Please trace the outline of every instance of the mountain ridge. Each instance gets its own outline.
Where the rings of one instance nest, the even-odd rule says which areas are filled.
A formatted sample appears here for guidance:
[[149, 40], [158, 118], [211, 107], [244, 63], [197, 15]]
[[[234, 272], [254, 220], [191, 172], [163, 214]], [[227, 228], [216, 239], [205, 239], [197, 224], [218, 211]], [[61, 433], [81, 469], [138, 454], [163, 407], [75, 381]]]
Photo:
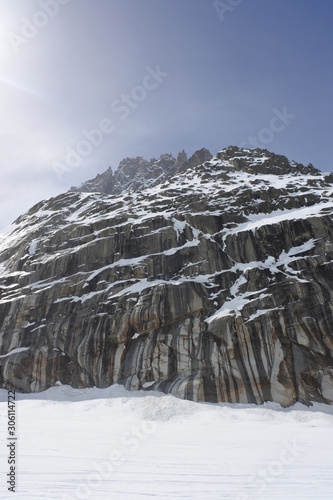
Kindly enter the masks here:
[[212, 158], [211, 153], [205, 148], [198, 150], [188, 159], [184, 150], [178, 153], [176, 159], [169, 153], [162, 154], [158, 160], [153, 158], [149, 161], [144, 159], [143, 157], [125, 158], [120, 162], [118, 167], [114, 173], [111, 167], [101, 174], [97, 174], [95, 178], [82, 183], [80, 187], [71, 187], [70, 191], [89, 192], [103, 192], [107, 194], [118, 194], [129, 189], [136, 191], [148, 187], [152, 187], [170, 178], [177, 173], [192, 167], [192, 168], [207, 160]]
[[[183, 149], [175, 158], [169, 153], [162, 154], [158, 160], [154, 158], [148, 161], [142, 157], [124, 158], [119, 164], [115, 171], [110, 167], [101, 174], [97, 174], [94, 178], [84, 182], [78, 187], [72, 186], [69, 191], [88, 192], [103, 192], [107, 194], [118, 194], [129, 189], [136, 191], [148, 187], [152, 187], [157, 184], [169, 179], [174, 175], [196, 167], [212, 159], [212, 155], [207, 148], [201, 148], [200, 150], [196, 150], [189, 159], [186, 153]], [[256, 148], [252, 150], [244, 148], [239, 148], [235, 146], [230, 146], [217, 153], [216, 157], [219, 159], [234, 159], [233, 167], [237, 170], [241, 170], [245, 164], [241, 157], [242, 152], [254, 151], [258, 154], [263, 154], [268, 155], [266, 163], [258, 173], [290, 173], [289, 165], [293, 164], [300, 173], [309, 173], [318, 174], [322, 173], [310, 164], [306, 167], [300, 163], [290, 162], [285, 156], [272, 153], [265, 149]], [[274, 162], [280, 165], [274, 168]]]

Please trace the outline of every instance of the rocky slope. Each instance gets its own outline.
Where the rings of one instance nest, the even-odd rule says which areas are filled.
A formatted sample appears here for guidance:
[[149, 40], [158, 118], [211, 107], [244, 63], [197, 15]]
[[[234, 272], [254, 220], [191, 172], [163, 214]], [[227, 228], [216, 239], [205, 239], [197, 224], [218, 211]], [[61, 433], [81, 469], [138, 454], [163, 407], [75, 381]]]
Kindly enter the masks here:
[[212, 158], [206, 149], [196, 153], [189, 161], [181, 154], [176, 160], [169, 155], [145, 163], [143, 159], [125, 160], [114, 175], [108, 171], [80, 188], [40, 203], [18, 219], [6, 233], [1, 235], [0, 258], [0, 386], [26, 392], [44, 390], [58, 381], [78, 387], [96, 386], [105, 387], [117, 382], [129, 389], [157, 389], [196, 401], [256, 403], [275, 401], [287, 407], [297, 401], [310, 404], [311, 400], [333, 404], [333, 176], [325, 176], [310, 165], [306, 167], [264, 150], [251, 150], [228, 147]]

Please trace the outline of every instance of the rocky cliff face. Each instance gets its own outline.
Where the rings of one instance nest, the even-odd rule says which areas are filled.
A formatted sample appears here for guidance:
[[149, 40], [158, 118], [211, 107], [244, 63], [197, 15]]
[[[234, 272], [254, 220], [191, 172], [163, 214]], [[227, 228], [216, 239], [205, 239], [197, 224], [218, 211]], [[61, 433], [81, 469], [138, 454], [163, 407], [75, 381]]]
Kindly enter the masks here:
[[[129, 389], [156, 389], [196, 401], [256, 403], [275, 401], [287, 407], [297, 401], [308, 404], [317, 401], [333, 404], [333, 180], [310, 166], [306, 167], [264, 150], [252, 150], [229, 147], [212, 157], [202, 150], [189, 159], [164, 155], [160, 171], [157, 161], [125, 160], [120, 166], [126, 180], [103, 184], [111, 174], [107, 172], [85, 187], [90, 192], [72, 191], [40, 203], [18, 219], [2, 238], [0, 257], [0, 386], [26, 392], [44, 390], [58, 381], [78, 387], [97, 386], [101, 388], [118, 382]], [[149, 169], [157, 175], [148, 179]]]

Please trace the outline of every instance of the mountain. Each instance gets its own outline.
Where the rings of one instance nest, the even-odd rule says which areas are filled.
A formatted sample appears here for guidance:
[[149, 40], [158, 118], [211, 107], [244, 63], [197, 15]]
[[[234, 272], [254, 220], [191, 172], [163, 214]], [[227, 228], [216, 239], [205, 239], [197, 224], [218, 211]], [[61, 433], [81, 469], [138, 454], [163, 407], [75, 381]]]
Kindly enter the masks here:
[[125, 159], [113, 175], [110, 170], [81, 186], [49, 200], [40, 202], [19, 218], [0, 239], [0, 386], [24, 392], [39, 392], [59, 382], [79, 388], [96, 386], [102, 388], [118, 382], [128, 389], [158, 390], [195, 401], [257, 403], [272, 401], [288, 407], [298, 401], [305, 404], [316, 402], [333, 404], [333, 179], [309, 165], [305, 166], [265, 150], [228, 147], [212, 158], [207, 150], [200, 150], [189, 159], [182, 153], [176, 158], [164, 154], [159, 160]]

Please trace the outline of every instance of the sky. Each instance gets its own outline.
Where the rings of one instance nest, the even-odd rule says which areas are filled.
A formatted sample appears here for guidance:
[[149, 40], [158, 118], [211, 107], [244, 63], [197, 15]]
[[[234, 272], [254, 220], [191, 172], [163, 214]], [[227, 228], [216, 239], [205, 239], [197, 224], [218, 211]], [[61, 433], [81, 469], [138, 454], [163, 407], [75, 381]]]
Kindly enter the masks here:
[[111, 165], [114, 170], [123, 158], [140, 156], [149, 159], [168, 152], [175, 155], [183, 149], [190, 155], [196, 150], [206, 146], [213, 154], [230, 145], [265, 148], [307, 165], [311, 163], [322, 171], [333, 171], [331, 148], [333, 130], [332, 111], [333, 0], [4, 0], [0, 0], [0, 229], [7, 226], [36, 203], [66, 191], [104, 171]]

